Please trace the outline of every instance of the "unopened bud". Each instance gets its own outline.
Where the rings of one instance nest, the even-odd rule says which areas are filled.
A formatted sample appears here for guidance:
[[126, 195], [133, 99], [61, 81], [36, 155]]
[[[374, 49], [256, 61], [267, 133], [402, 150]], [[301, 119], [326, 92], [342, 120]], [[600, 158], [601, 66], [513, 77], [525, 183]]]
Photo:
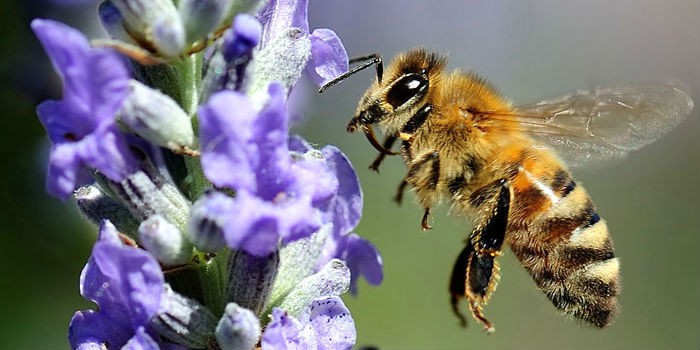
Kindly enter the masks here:
[[311, 42], [304, 30], [297, 28], [290, 28], [269, 41], [257, 52], [252, 79], [248, 93], [254, 106], [258, 109], [265, 105], [268, 97], [267, 87], [273, 82], [279, 82], [287, 92], [300, 77], [311, 55]]
[[214, 333], [217, 323], [216, 318], [210, 310], [196, 301], [173, 291], [166, 283], [164, 292], [161, 298], [158, 314], [151, 320], [151, 324], [156, 331], [163, 336], [176, 343], [194, 349], [205, 348], [213, 341]]
[[187, 40], [191, 43], [206, 37], [210, 33], [219, 27], [231, 6], [232, 0], [180, 0], [178, 6], [179, 12], [185, 28]]
[[74, 192], [74, 196], [79, 209], [93, 224], [100, 225], [106, 219], [113, 223], [117, 230], [130, 236], [135, 237], [139, 223], [124, 205], [119, 201], [109, 196], [96, 186], [92, 185], [82, 187]]
[[148, 141], [175, 151], [184, 153], [191, 152], [195, 142], [195, 137], [190, 118], [172, 98], [135, 80], [131, 80], [129, 84], [131, 92], [124, 102], [119, 113], [120, 120], [136, 133]]
[[258, 341], [261, 333], [259, 320], [253, 312], [234, 303], [230, 303], [226, 306], [225, 311], [216, 328], [215, 334], [219, 347], [223, 350], [248, 350], [253, 348]]
[[112, 38], [129, 43], [135, 43], [127, 32], [124, 27], [124, 19], [118, 8], [110, 1], [103, 1], [99, 6], [98, 11], [98, 15], [102, 24], [106, 31]]
[[228, 302], [234, 302], [241, 306], [249, 309], [259, 316], [263, 311], [274, 281], [277, 275], [279, 263], [279, 252], [275, 251], [267, 256], [261, 257], [253, 255], [241, 249], [231, 252], [229, 263], [228, 298]]
[[243, 57], [250, 55], [253, 49], [257, 46], [260, 41], [262, 33], [262, 26], [256, 18], [250, 15], [244, 14], [235, 16], [231, 29], [225, 33], [223, 44], [223, 54], [226, 61], [230, 62]]
[[187, 227], [187, 221], [189, 217], [189, 206], [187, 201], [172, 184], [161, 179], [151, 179], [144, 171], [138, 171], [129, 175], [124, 180], [117, 182], [107, 179], [104, 175], [96, 174], [96, 178], [111, 190], [125, 205], [129, 210], [137, 219], [142, 221], [151, 216], [158, 214], [162, 215], [180, 229], [183, 230]]
[[212, 253], [217, 251], [225, 246], [224, 229], [229, 219], [230, 214], [233, 210], [231, 206], [234, 200], [222, 193], [216, 192], [212, 192], [201, 197], [192, 207], [188, 230], [189, 238], [199, 250]]
[[150, 44], [161, 55], [165, 57], [175, 57], [182, 53], [186, 47], [185, 32], [183, 24], [176, 8], [171, 0], [112, 0], [112, 2], [119, 10], [124, 19], [125, 30], [132, 35], [137, 42], [145, 42]]
[[193, 247], [191, 243], [185, 238], [180, 230], [160, 215], [154, 215], [141, 223], [138, 229], [139, 241], [144, 248], [148, 251], [159, 261], [167, 266], [186, 263], [192, 255]]
[[203, 101], [214, 93], [225, 89], [237, 91], [246, 91], [252, 69], [250, 63], [253, 56], [253, 50], [259, 43], [262, 31], [262, 26], [255, 17], [245, 14], [240, 14], [235, 17], [231, 28], [226, 31], [222, 40], [213, 53], [206, 70], [203, 81]]

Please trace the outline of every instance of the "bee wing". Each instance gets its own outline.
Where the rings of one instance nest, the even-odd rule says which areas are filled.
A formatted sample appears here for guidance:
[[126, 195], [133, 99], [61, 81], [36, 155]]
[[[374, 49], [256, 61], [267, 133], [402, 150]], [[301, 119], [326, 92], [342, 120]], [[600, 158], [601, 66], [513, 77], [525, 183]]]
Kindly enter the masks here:
[[516, 123], [515, 129], [522, 130], [541, 142], [544, 146], [552, 149], [573, 166], [582, 166], [593, 162], [620, 159], [629, 153], [655, 141], [680, 123], [693, 110], [693, 102], [685, 85], [675, 81], [661, 82], [633, 83], [597, 87], [590, 91], [583, 90], [561, 97], [532, 104], [517, 106], [513, 114], [490, 117]]

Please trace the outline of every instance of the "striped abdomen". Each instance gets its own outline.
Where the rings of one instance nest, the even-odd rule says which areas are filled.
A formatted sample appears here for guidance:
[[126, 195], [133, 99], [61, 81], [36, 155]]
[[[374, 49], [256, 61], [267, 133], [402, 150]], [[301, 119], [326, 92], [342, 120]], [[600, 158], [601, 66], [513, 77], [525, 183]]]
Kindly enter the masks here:
[[556, 307], [573, 316], [599, 327], [607, 326], [615, 315], [617, 307], [617, 296], [620, 290], [618, 259], [614, 257], [613, 247], [605, 221], [600, 218], [588, 194], [552, 156], [545, 154], [537, 154], [518, 161], [518, 171], [512, 177], [513, 197], [506, 240], [515, 254], [540, 288], [552, 301]]

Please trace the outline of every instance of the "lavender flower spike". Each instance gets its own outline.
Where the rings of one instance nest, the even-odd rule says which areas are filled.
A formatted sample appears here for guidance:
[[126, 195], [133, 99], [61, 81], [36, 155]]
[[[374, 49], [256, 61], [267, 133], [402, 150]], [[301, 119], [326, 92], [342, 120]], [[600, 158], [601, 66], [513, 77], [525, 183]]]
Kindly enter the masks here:
[[62, 76], [64, 85], [64, 95], [62, 101], [46, 101], [38, 106], [37, 113], [52, 142], [47, 181], [47, 192], [64, 200], [78, 187], [91, 182], [90, 169], [95, 169], [114, 181], [120, 181], [136, 170], [136, 164], [129, 152], [122, 134], [118, 130], [115, 123], [115, 116], [129, 92], [128, 84], [129, 75], [120, 58], [114, 53], [106, 49], [92, 49], [86, 38], [77, 30], [55, 21], [37, 19], [32, 22], [31, 26], [51, 59], [55, 69]]
[[93, 248], [92, 254], [81, 275], [81, 294], [87, 299], [94, 301], [99, 306], [97, 311], [91, 310], [79, 311], [74, 314], [69, 327], [69, 340], [73, 349], [110, 348], [121, 348], [127, 344], [129, 348], [158, 349], [157, 339], [148, 326], [151, 318], [157, 313], [163, 289], [164, 277], [156, 260], [143, 250], [123, 245], [119, 239], [115, 228], [108, 220], [101, 225], [99, 238]]

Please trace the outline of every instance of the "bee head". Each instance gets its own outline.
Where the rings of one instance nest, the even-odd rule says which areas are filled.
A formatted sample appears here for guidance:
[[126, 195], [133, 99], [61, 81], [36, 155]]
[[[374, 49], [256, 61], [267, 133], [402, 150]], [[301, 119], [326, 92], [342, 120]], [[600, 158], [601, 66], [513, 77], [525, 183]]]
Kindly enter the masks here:
[[379, 68], [377, 79], [365, 93], [360, 102], [355, 116], [348, 124], [347, 131], [352, 132], [362, 127], [382, 122], [418, 107], [428, 93], [431, 79], [443, 69], [446, 62], [445, 58], [434, 53], [430, 53], [421, 48], [407, 52], [397, 57], [391, 64], [387, 70], [386, 77], [382, 77]]

